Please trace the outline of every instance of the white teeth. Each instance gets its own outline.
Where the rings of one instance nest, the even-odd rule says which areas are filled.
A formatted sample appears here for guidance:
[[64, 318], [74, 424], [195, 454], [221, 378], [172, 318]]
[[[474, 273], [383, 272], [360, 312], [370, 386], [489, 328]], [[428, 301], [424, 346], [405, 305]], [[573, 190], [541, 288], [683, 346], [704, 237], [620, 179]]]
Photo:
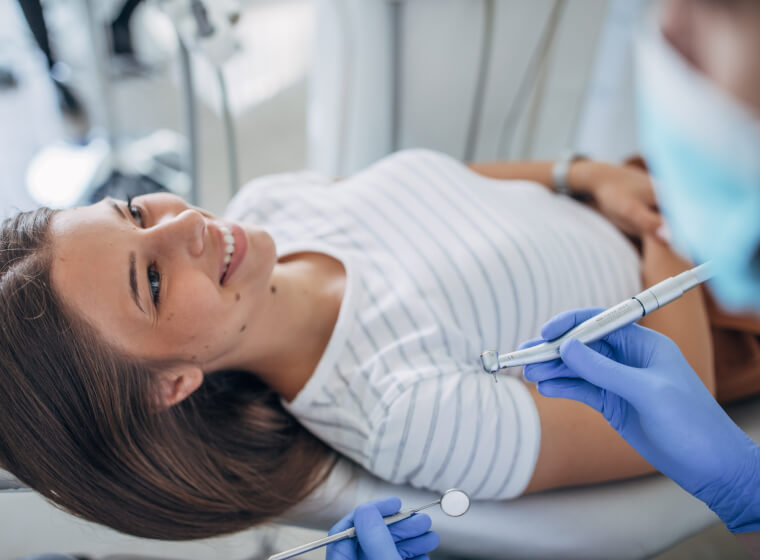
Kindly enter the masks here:
[[225, 250], [226, 254], [224, 258], [225, 268], [223, 274], [224, 277], [229, 267], [234, 250], [234, 237], [231, 232], [229, 228], [225, 226], [220, 224], [219, 227], [220, 231], [222, 232], [225, 245]]

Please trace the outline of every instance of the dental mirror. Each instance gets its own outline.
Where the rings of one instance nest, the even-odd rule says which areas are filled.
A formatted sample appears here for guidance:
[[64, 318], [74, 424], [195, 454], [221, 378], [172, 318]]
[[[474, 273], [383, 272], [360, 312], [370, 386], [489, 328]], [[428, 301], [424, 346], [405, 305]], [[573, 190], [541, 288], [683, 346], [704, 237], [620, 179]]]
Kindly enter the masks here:
[[458, 517], [464, 514], [469, 510], [470, 504], [469, 496], [464, 492], [457, 489], [450, 489], [444, 493], [440, 500], [440, 506], [442, 511], [447, 515], [451, 517]]
[[[440, 504], [441, 511], [451, 517], [458, 517], [464, 515], [470, 508], [470, 498], [464, 491], [457, 489], [451, 489], [444, 492], [440, 499], [420, 507], [404, 510], [383, 518], [387, 526], [408, 518], [420, 511]], [[270, 556], [267, 560], [284, 560], [295, 557], [310, 551], [347, 538], [356, 537], [355, 527], [351, 528], [335, 534], [294, 548], [287, 551]]]

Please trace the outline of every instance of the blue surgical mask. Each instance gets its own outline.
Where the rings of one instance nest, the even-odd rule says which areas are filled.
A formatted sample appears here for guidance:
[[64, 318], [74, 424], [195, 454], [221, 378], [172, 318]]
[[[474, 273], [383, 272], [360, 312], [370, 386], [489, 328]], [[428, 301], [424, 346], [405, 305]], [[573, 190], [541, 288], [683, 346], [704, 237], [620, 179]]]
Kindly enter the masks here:
[[637, 46], [637, 107], [641, 147], [653, 175], [659, 204], [671, 232], [674, 248], [698, 263], [712, 261], [717, 274], [710, 283], [717, 298], [727, 309], [760, 311], [760, 120], [737, 100], [721, 90], [691, 66], [665, 39], [658, 27], [651, 25], [640, 35]]

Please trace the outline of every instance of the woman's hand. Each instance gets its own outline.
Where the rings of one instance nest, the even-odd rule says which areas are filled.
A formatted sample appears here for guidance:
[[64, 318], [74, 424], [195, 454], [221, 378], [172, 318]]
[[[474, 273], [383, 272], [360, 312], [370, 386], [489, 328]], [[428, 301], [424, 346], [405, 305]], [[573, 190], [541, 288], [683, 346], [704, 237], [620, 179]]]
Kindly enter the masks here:
[[568, 176], [571, 188], [590, 197], [590, 204], [594, 207], [624, 233], [639, 238], [649, 233], [663, 239], [658, 232], [663, 224], [663, 220], [657, 209], [657, 204], [651, 178], [643, 168], [635, 165], [615, 165], [603, 162], [588, 160], [578, 160], [571, 165]]

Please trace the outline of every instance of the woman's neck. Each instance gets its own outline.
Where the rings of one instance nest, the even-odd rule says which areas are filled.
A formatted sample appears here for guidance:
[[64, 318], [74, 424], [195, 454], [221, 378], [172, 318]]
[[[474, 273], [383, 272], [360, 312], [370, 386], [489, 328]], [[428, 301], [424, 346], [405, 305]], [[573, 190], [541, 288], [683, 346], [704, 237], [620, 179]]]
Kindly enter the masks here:
[[259, 348], [246, 370], [255, 372], [260, 378], [288, 401], [293, 400], [312, 375], [327, 346], [336, 323], [345, 289], [345, 271], [341, 263], [328, 255], [313, 253], [297, 253], [279, 260], [273, 272], [271, 284], [272, 304], [268, 309], [266, 321], [259, 322], [262, 327], [255, 335], [258, 339], [251, 347]]

